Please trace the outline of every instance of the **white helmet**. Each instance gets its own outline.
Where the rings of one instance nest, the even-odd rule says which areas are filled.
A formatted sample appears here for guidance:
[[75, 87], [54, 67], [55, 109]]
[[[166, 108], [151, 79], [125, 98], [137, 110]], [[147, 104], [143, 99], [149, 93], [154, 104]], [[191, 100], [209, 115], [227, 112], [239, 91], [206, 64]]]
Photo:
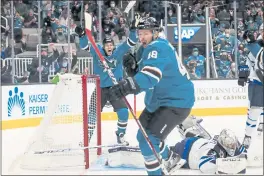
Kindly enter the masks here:
[[236, 149], [237, 149], [239, 144], [238, 141], [238, 140], [235, 134], [231, 130], [227, 129], [223, 129], [220, 133], [220, 134], [217, 140], [219, 144], [223, 147], [230, 156], [234, 156], [235, 154]]

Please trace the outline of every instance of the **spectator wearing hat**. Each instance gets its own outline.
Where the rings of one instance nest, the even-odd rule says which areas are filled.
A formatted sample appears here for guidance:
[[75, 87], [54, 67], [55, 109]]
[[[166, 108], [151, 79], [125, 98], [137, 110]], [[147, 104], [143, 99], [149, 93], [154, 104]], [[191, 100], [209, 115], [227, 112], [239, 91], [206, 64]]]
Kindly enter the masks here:
[[205, 77], [205, 60], [206, 60], [204, 56], [200, 54], [199, 53], [199, 49], [197, 48], [193, 48], [192, 53], [192, 54], [189, 58], [185, 60], [185, 63], [189, 69], [190, 73], [196, 72], [195, 73], [199, 79]]
[[226, 26], [225, 24], [221, 23], [220, 23], [218, 31], [215, 33], [215, 38], [224, 34]]
[[39, 59], [37, 58], [33, 59], [31, 64], [28, 66], [29, 76], [28, 80], [30, 83], [35, 82], [39, 82], [39, 75], [41, 71], [41, 74], [42, 82], [48, 82], [49, 70], [50, 72], [49, 68], [55, 60], [59, 57], [59, 53], [57, 49], [56, 49], [54, 45], [49, 45], [52, 47], [53, 53], [54, 54], [48, 55], [48, 48], [42, 48], [41, 53], [41, 65], [39, 65]]

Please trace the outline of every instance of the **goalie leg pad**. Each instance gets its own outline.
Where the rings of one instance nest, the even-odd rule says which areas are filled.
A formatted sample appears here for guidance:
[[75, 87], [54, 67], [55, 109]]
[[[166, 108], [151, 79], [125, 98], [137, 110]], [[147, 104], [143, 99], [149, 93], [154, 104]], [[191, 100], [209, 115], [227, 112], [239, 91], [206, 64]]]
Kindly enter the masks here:
[[216, 162], [217, 170], [217, 174], [244, 174], [246, 173], [247, 161], [243, 154], [240, 156], [233, 157], [221, 158], [217, 158]]
[[198, 137], [210, 140], [211, 138], [210, 134], [201, 126], [202, 119], [199, 119], [193, 116], [190, 116], [184, 120], [182, 124], [178, 125], [177, 128], [183, 139], [184, 139], [188, 137]]
[[139, 147], [131, 147], [123, 146], [121, 147], [117, 147], [109, 149], [108, 148], [108, 152], [107, 163], [106, 164], [110, 167], [116, 168], [118, 167], [122, 167], [137, 168], [135, 169], [141, 168], [145, 168], [144, 160], [141, 154]]

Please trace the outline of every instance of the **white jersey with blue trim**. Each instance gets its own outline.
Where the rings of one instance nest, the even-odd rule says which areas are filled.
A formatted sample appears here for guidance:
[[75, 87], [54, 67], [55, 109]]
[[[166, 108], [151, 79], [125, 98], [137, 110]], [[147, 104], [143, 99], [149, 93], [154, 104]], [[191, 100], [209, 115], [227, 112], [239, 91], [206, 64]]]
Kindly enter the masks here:
[[[209, 173], [213, 174], [215, 173], [217, 168], [216, 163], [216, 159], [219, 158], [223, 158], [230, 157], [223, 147], [215, 140], [219, 136], [215, 136], [214, 138], [210, 140], [202, 138], [193, 137], [187, 138], [180, 142], [175, 146], [176, 153], [180, 154], [181, 157], [187, 161], [187, 163], [182, 167], [196, 170], [199, 170], [204, 173]], [[245, 151], [245, 147], [241, 146], [236, 150], [235, 155], [239, 155], [241, 153]]]
[[256, 73], [256, 69], [264, 69], [260, 67], [264, 66], [263, 65], [263, 55], [264, 50], [262, 46], [261, 48], [260, 46], [256, 41], [255, 43], [251, 43], [246, 46], [250, 52], [248, 56], [247, 63], [246, 63], [248, 66], [250, 70], [249, 80], [252, 81], [257, 80], [255, 81], [261, 82]]

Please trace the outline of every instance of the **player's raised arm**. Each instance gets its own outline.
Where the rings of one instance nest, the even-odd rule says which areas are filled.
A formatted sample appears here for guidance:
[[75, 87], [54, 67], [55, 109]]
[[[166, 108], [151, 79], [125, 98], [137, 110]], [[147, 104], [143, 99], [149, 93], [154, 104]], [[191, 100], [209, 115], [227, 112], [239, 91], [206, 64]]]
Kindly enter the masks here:
[[[137, 35], [136, 33], [136, 29], [140, 19], [141, 19], [141, 17], [137, 12], [136, 14], [133, 21], [132, 22], [130, 28], [130, 32], [128, 38], [120, 45], [114, 50], [113, 54], [114, 58], [122, 59], [125, 54], [127, 53], [130, 48], [135, 46], [137, 41], [138, 41]], [[118, 56], [120, 57], [115, 57]]]
[[[97, 57], [97, 55], [94, 49], [90, 44], [89, 46], [89, 41], [87, 36], [86, 35], [83, 27], [79, 26], [78, 25], [75, 29], [75, 32], [78, 34], [79, 38], [80, 48], [83, 50], [90, 50], [90, 52], [93, 57]], [[102, 52], [102, 48], [101, 45], [97, 45], [100, 51]]]
[[[134, 29], [130, 30], [130, 32], [129, 37], [125, 40], [127, 41], [125, 41], [115, 49], [113, 54], [115, 58], [116, 55], [122, 56], [126, 54], [130, 48], [135, 46], [137, 41], [137, 38], [136, 31], [137, 30]], [[122, 59], [122, 57], [117, 57], [120, 58]]]

